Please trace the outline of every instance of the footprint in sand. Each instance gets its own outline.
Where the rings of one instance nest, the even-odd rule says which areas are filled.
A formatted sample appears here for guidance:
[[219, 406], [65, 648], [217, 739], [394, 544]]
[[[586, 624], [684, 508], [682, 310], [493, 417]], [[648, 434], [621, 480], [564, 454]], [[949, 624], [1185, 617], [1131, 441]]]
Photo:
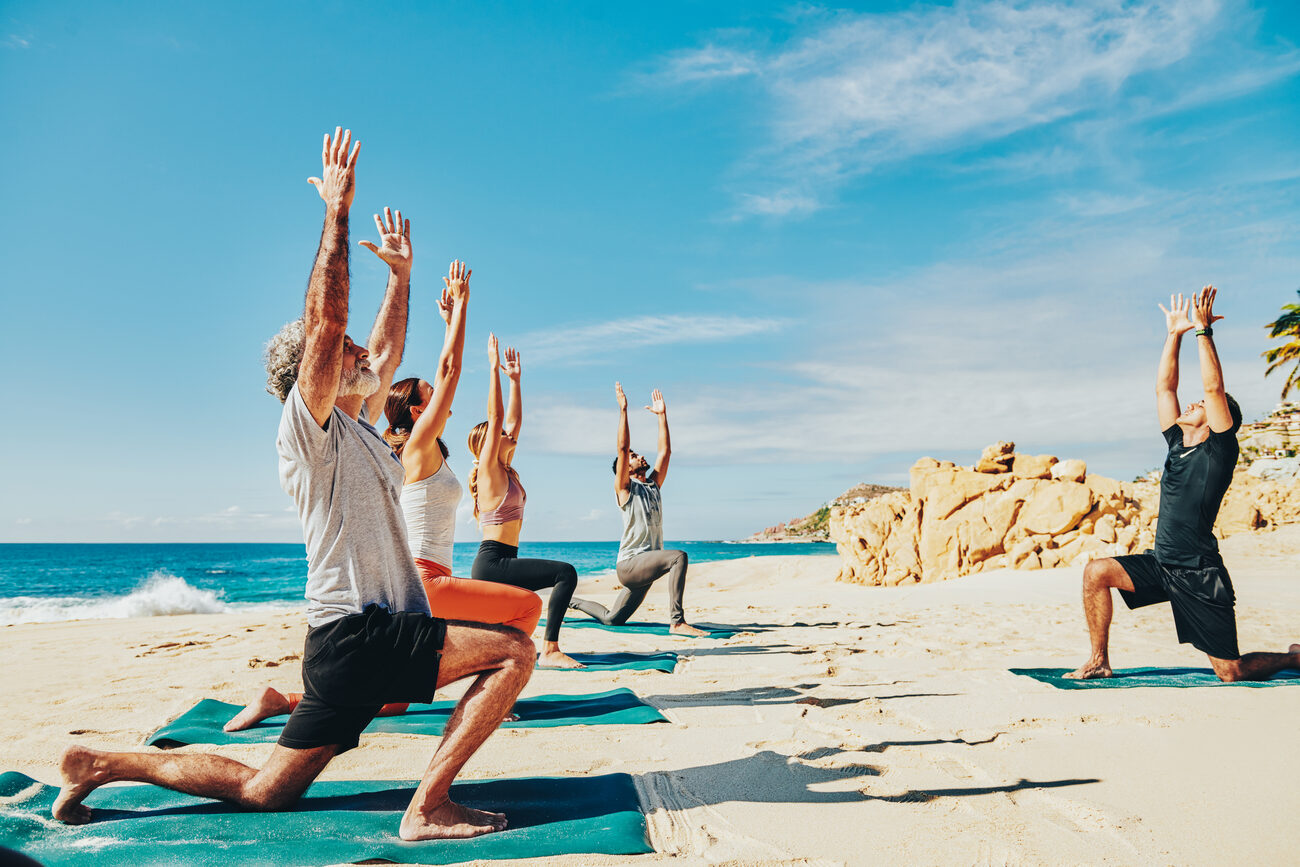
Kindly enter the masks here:
[[277, 667], [280, 665], [300, 661], [301, 655], [297, 653], [291, 653], [276, 659], [266, 659], [259, 657], [253, 657], [248, 660], [248, 666], [251, 668], [260, 668]]

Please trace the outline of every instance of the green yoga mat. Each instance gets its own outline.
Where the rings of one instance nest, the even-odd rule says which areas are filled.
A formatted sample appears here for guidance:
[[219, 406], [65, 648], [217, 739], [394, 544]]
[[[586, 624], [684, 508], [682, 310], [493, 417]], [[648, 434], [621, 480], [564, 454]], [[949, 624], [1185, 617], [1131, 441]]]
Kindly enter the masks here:
[[1062, 677], [1072, 669], [1057, 668], [1023, 669], [1012, 668], [1011, 673], [1032, 678], [1060, 689], [1100, 689], [1153, 687], [1176, 688], [1207, 687], [1265, 687], [1300, 684], [1300, 673], [1292, 671], [1283, 671], [1267, 681], [1241, 681], [1233, 683], [1222, 683], [1210, 668], [1147, 668], [1115, 669], [1113, 677], [1087, 680], [1073, 680]]
[[[605, 692], [582, 695], [544, 695], [517, 701], [513, 710], [521, 719], [502, 723], [504, 728], [534, 728], [576, 725], [637, 724], [667, 721], [657, 710], [641, 701], [630, 689], [622, 688]], [[283, 715], [268, 718], [250, 729], [227, 733], [221, 729], [241, 708], [235, 705], [208, 699], [200, 701], [195, 707], [153, 732], [144, 743], [165, 748], [198, 743], [223, 745], [272, 742], [276, 740], [289, 716]], [[441, 701], [430, 704], [412, 704], [404, 715], [374, 718], [365, 733], [398, 733], [440, 736], [456, 702]]]
[[630, 855], [652, 853], [632, 778], [623, 773], [581, 778], [547, 777], [462, 782], [452, 785], [451, 797], [464, 805], [506, 813], [510, 826], [504, 831], [472, 839], [406, 843], [397, 837], [401, 815], [413, 794], [417, 781], [331, 781], [314, 783], [292, 811], [279, 813], [246, 813], [224, 803], [176, 793], [151, 785], [107, 786], [94, 791], [85, 802], [94, 812], [91, 824], [68, 827], [49, 818], [58, 789], [13, 771], [0, 776], [0, 845], [16, 849], [48, 866], [93, 864], [97, 867], [164, 865], [326, 865], [380, 858], [399, 863], [448, 864], [481, 859], [524, 859], [563, 854]]
[[678, 654], [670, 652], [648, 653], [617, 652], [613, 653], [572, 653], [568, 655], [586, 667], [582, 669], [563, 669], [539, 665], [537, 669], [548, 670], [567, 670], [583, 672], [594, 672], [616, 670], [652, 670], [670, 673], [674, 671], [678, 660]]
[[[586, 616], [565, 617], [562, 625], [566, 628], [593, 628], [616, 632], [667, 636], [674, 635], [667, 624], [660, 624], [648, 622], [629, 621], [621, 625], [607, 625]], [[734, 636], [743, 630], [692, 624], [709, 633], [704, 638], [725, 639]], [[540, 629], [546, 627], [546, 620], [542, 619], [538, 625]]]

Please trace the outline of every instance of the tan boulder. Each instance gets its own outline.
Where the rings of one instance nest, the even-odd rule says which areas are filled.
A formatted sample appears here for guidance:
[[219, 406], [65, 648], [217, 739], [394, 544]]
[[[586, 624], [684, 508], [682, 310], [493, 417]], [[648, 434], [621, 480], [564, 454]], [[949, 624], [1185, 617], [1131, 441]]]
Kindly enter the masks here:
[[999, 442], [989, 446], [984, 449], [980, 459], [974, 467], [975, 471], [983, 473], [1004, 473], [1009, 471], [1014, 458], [1014, 442]]
[[1087, 474], [1086, 462], [1080, 459], [1067, 459], [1056, 463], [1051, 467], [1051, 478], [1061, 480], [1079, 482], [1084, 482]]
[[1040, 481], [1021, 509], [1019, 522], [1032, 532], [1053, 535], [1061, 534], [1077, 526], [1078, 522], [1092, 509], [1092, 491], [1083, 484], [1068, 482], [1050, 482]]
[[914, 467], [911, 474], [911, 498], [921, 504], [924, 518], [944, 519], [964, 505], [979, 496], [1008, 487], [1013, 479], [1008, 475], [992, 475], [961, 469], [948, 469], [918, 470]]
[[1011, 466], [1011, 473], [1018, 478], [1029, 479], [1047, 479], [1053, 477], [1053, 466], [1059, 462], [1057, 457], [1050, 455], [1031, 455], [1015, 454]]

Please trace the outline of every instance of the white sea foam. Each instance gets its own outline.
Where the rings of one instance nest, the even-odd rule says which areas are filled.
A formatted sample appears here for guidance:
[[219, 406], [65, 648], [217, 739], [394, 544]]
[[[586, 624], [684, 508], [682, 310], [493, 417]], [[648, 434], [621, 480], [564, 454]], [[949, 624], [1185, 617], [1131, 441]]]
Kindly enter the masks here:
[[222, 613], [259, 608], [284, 607], [276, 606], [225, 603], [220, 592], [193, 587], [180, 577], [158, 570], [127, 595], [95, 598], [82, 596], [36, 597], [18, 596], [0, 600], [0, 624], [6, 625], [57, 621], [146, 617], [196, 613]]

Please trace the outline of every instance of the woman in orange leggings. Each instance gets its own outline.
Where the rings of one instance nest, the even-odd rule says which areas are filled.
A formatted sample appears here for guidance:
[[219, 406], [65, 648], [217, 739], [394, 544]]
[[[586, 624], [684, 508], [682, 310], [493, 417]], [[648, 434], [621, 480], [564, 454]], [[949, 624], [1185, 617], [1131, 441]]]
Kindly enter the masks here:
[[[384, 410], [389, 423], [383, 436], [401, 460], [405, 473], [401, 499], [410, 549], [420, 574], [433, 615], [443, 619], [507, 625], [532, 635], [541, 615], [541, 599], [535, 592], [509, 585], [451, 576], [451, 567], [456, 509], [462, 494], [461, 485], [445, 460], [449, 452], [441, 439], [459, 380], [471, 272], [459, 261], [452, 262], [439, 308], [448, 326], [434, 384], [412, 377], [392, 384]], [[280, 692], [269, 687], [223, 727], [228, 731], [243, 730], [270, 716], [291, 712], [302, 694]], [[383, 716], [405, 713], [407, 704], [389, 704], [378, 713]]]

